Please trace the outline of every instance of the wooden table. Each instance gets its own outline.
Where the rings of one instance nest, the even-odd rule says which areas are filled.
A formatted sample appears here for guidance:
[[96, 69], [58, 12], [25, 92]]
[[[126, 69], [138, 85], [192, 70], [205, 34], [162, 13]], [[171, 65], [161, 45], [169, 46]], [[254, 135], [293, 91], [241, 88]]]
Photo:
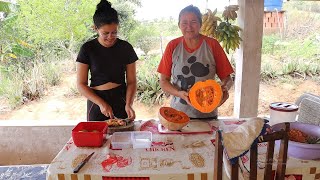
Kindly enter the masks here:
[[[110, 138], [109, 136], [103, 146], [98, 148], [80, 147], [76, 147], [73, 142], [72, 137], [55, 158], [50, 165], [47, 172], [47, 179], [52, 180], [58, 179], [59, 180], [69, 179], [73, 180], [78, 179], [88, 180], [115, 179], [126, 179], [124, 178], [111, 178], [114, 177], [141, 177], [135, 179], [166, 180], [171, 180], [175, 179], [182, 180], [202, 180], [213, 179], [214, 159], [214, 146], [212, 142], [214, 138], [214, 134], [169, 134], [158, 134], [154, 126], [158, 122], [153, 120], [146, 123], [151, 126], [143, 126], [145, 130], [149, 130], [153, 131], [153, 142], [151, 148], [137, 149], [130, 148], [119, 150], [113, 150], [110, 146]], [[73, 174], [73, 170], [76, 164], [74, 161], [80, 157], [89, 155], [92, 152], [96, 152], [89, 161], [77, 174]], [[211, 123], [215, 127], [219, 127], [219, 122], [217, 121]], [[140, 127], [137, 122], [136, 131]]]
[[[137, 121], [135, 125], [135, 130], [148, 130], [153, 132], [153, 142], [151, 148], [143, 149], [131, 149], [113, 150], [110, 146], [110, 138], [109, 136], [101, 148], [76, 147], [71, 138], [54, 159], [47, 170], [47, 179], [50, 180], [89, 180], [126, 179], [126, 177], [137, 177], [131, 179], [170, 180], [209, 180], [213, 179], [214, 162], [214, 143], [215, 134], [189, 134], [191, 135], [179, 134], [170, 135], [157, 133], [157, 125], [158, 121], [152, 120], [148, 121]], [[288, 180], [294, 178], [298, 180], [320, 179], [320, 161], [306, 160], [302, 160], [288, 157], [286, 173]], [[245, 119], [227, 119], [218, 121], [209, 121], [214, 129], [232, 129], [243, 123]], [[94, 156], [88, 162], [77, 174], [73, 174], [74, 165], [73, 161], [82, 155], [88, 155], [92, 152], [95, 152]], [[248, 179], [249, 165], [249, 156], [245, 155], [241, 158], [240, 168], [244, 179]], [[264, 167], [264, 162], [263, 158], [266, 146], [262, 143], [259, 147], [258, 161], [259, 173], [261, 173]], [[276, 162], [277, 153], [274, 157]], [[258, 175], [258, 179], [263, 176]]]

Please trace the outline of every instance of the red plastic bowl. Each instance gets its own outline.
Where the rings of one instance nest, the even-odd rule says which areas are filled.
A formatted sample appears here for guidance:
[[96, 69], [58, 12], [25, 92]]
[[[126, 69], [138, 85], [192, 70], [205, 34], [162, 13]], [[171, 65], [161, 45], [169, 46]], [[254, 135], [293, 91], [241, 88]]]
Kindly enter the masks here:
[[73, 128], [72, 132], [72, 136], [74, 144], [78, 147], [98, 147], [102, 146], [104, 138], [108, 128], [108, 126], [106, 122], [80, 122]]
[[[320, 144], [312, 144], [289, 141], [288, 148], [288, 155], [292, 157], [305, 160], [320, 159]], [[290, 129], [296, 129], [300, 130], [308, 135], [310, 135], [316, 137], [320, 137], [320, 126], [309, 124], [297, 122], [290, 122]], [[284, 128], [284, 123], [279, 123], [272, 126], [272, 129], [276, 131], [281, 129]], [[276, 144], [278, 148], [279, 146], [279, 141], [276, 141]]]

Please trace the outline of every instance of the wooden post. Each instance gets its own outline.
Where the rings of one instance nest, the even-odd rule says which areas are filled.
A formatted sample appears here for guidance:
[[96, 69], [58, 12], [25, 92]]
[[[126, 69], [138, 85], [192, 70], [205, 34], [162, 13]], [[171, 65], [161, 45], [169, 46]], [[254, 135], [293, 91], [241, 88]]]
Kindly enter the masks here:
[[234, 109], [234, 116], [240, 118], [249, 117], [253, 117], [257, 116], [258, 108], [259, 85], [260, 83], [261, 55], [262, 42], [263, 28], [264, 6], [264, 0], [238, 0], [239, 9], [238, 14], [238, 23], [242, 30], [240, 34], [242, 40], [240, 47], [237, 51], [236, 66], [235, 88]]

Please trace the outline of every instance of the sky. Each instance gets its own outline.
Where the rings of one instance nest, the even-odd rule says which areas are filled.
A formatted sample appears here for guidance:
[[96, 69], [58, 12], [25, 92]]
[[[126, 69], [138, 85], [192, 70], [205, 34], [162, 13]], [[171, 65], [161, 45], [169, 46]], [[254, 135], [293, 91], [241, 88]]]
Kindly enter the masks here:
[[[178, 19], [179, 12], [185, 7], [191, 4], [192, 4], [198, 7], [202, 13], [205, 12], [206, 7], [206, 3], [209, 9], [213, 10], [217, 7], [219, 11], [223, 11], [224, 7], [228, 5], [229, 4], [229, 0], [142, 0], [142, 8], [137, 9], [137, 13], [136, 18], [140, 20], [150, 20], [158, 18], [158, 19], [163, 18], [169, 18], [170, 16], [176, 19]], [[236, 4], [238, 0], [230, 0], [230, 4]], [[208, 1], [208, 4], [205, 2]]]

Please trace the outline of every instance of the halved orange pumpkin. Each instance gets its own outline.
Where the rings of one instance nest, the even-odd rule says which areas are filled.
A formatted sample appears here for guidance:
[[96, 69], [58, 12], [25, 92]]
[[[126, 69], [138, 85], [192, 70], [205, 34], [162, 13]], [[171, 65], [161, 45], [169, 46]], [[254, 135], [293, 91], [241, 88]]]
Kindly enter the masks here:
[[158, 114], [160, 121], [160, 122], [163, 126], [169, 130], [180, 130], [189, 123], [190, 119], [184, 112], [182, 112], [170, 107], [161, 107], [159, 110], [159, 114]]
[[191, 88], [189, 92], [189, 98], [191, 103], [193, 107], [201, 112], [206, 113], [212, 112], [214, 109], [218, 107], [222, 98], [223, 94], [221, 86], [214, 80], [210, 79], [205, 81], [200, 81], [194, 84]]

